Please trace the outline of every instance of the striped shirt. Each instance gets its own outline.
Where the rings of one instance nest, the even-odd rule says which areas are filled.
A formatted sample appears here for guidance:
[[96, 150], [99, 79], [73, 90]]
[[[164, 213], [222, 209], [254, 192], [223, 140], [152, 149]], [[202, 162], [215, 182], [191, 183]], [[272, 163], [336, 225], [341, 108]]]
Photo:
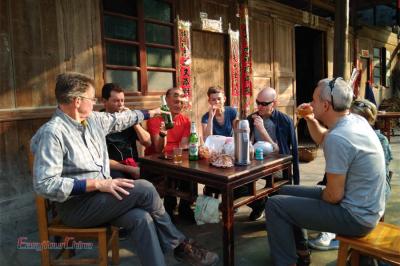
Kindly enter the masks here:
[[110, 178], [109, 160], [105, 138], [107, 134], [120, 131], [126, 128], [142, 121], [146, 112], [136, 111], [127, 111], [113, 114], [102, 112], [93, 112], [84, 123], [80, 123], [73, 119], [57, 108], [51, 119], [38, 130], [31, 140], [31, 150], [35, 157], [33, 173], [33, 185], [35, 192], [53, 201], [63, 202], [69, 198], [74, 185], [74, 180], [95, 179], [103, 179]]

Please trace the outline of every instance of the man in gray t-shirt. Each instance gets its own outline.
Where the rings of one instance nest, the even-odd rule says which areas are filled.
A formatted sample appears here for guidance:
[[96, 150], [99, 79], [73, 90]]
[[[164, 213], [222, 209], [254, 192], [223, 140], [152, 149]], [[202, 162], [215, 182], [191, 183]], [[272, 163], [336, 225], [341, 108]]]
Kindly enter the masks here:
[[353, 236], [364, 236], [374, 228], [383, 214], [385, 205], [384, 197], [385, 193], [385, 162], [382, 148], [378, 138], [366, 120], [358, 115], [350, 114], [349, 110], [352, 100], [353, 92], [344, 79], [322, 79], [314, 91], [312, 104], [302, 104], [298, 109], [312, 107], [313, 112], [304, 116], [311, 135], [315, 142], [323, 145], [326, 167], [327, 183], [326, 187], [316, 186], [312, 187], [296, 186], [286, 186], [280, 190], [280, 194], [269, 199], [266, 205], [266, 219], [271, 255], [276, 265], [310, 265], [309, 251], [302, 249], [297, 240], [293, 238], [294, 232], [302, 228]]

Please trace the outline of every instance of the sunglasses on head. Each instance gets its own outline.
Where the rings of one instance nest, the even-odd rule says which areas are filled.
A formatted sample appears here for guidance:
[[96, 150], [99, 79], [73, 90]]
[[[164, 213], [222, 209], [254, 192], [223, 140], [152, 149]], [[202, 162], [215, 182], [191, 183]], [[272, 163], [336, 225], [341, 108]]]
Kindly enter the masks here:
[[331, 102], [333, 110], [335, 110], [333, 96], [333, 88], [334, 90], [336, 80], [340, 79], [343, 80], [343, 78], [341, 77], [336, 77], [334, 78], [330, 81], [328, 85], [329, 85], [331, 92]]
[[274, 100], [267, 102], [263, 102], [256, 100], [256, 104], [259, 105], [260, 105], [264, 107], [268, 106], [269, 105], [274, 102]]
[[367, 104], [363, 102], [359, 101], [355, 101], [354, 100], [353, 105], [358, 107], [361, 108], [367, 108], [371, 110], [371, 106], [370, 106]]

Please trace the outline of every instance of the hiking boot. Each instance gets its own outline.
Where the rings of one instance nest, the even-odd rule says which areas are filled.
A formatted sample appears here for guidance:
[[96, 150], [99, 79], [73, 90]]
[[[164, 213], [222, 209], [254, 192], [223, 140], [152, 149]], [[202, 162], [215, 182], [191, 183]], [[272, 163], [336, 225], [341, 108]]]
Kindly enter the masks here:
[[310, 240], [309, 241], [309, 246], [314, 249], [319, 250], [324, 250], [322, 251], [329, 250], [337, 250], [339, 247], [339, 241], [335, 239], [336, 235], [333, 233], [325, 232], [321, 232], [316, 239]]
[[186, 240], [179, 245], [179, 246], [174, 249], [174, 255], [177, 260], [181, 262], [182, 261], [190, 264], [196, 266], [213, 266], [217, 264], [219, 260], [219, 258], [217, 254], [213, 252], [207, 250], [195, 245], [196, 244], [188, 240]]

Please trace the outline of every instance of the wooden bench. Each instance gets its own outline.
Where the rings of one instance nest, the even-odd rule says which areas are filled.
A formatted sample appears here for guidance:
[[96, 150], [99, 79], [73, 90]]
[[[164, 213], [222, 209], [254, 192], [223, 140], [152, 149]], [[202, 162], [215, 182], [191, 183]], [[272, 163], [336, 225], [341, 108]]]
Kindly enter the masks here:
[[345, 266], [347, 259], [349, 250], [351, 250], [351, 266], [359, 265], [359, 260], [360, 254], [370, 256], [393, 265], [400, 265], [400, 227], [398, 226], [382, 222], [380, 222], [369, 234], [363, 237], [348, 237], [339, 235], [336, 237], [340, 242], [337, 263], [338, 266]]

